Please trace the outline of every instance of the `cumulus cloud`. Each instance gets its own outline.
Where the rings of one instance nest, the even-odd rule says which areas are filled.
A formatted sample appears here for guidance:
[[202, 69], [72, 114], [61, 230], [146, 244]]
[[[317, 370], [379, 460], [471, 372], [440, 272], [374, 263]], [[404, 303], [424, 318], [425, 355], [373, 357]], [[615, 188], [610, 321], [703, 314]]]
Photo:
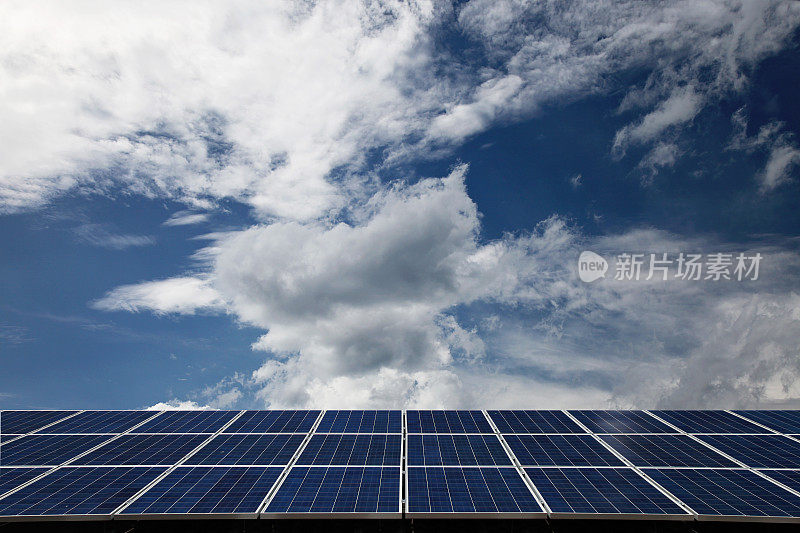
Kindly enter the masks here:
[[194, 401], [174, 399], [166, 402], [160, 402], [147, 408], [147, 410], [161, 411], [168, 410], [208, 410], [212, 407], [205, 405], [200, 405]]

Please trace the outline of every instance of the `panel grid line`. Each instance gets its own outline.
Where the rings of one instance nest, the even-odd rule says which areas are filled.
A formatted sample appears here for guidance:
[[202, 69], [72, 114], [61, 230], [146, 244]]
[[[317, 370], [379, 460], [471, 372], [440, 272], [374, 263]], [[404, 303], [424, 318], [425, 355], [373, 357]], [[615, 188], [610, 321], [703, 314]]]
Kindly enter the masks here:
[[781, 435], [794, 441], [800, 443], [800, 439], [790, 434], [778, 431], [758, 422], [733, 411], [729, 410], [725, 411], [735, 416], [759, 426], [772, 432], [775, 434]]
[[[5, 442], [2, 444], [7, 444], [15, 441], [23, 437], [28, 436], [42, 430], [85, 412], [84, 410], [80, 410], [73, 413], [62, 418], [56, 420], [50, 423], [34, 429], [26, 433], [17, 435], [16, 437]], [[0, 429], [1, 427], [2, 413], [0, 411]], [[0, 450], [0, 465], [2, 465], [2, 456]]]

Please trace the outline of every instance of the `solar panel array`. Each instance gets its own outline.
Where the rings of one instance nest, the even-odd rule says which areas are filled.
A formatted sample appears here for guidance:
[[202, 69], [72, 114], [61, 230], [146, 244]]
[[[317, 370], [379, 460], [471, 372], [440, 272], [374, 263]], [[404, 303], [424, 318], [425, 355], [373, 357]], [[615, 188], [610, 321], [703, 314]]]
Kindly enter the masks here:
[[536, 411], [308, 410], [296, 411], [0, 411], [0, 522], [17, 520], [145, 518], [402, 517], [625, 518], [695, 520], [800, 521], [800, 411]]

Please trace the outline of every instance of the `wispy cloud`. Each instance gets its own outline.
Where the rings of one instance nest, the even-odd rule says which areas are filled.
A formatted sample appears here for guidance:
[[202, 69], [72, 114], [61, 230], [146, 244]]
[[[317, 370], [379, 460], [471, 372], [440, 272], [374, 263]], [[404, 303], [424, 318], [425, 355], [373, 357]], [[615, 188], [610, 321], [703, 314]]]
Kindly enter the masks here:
[[178, 226], [199, 224], [206, 221], [210, 218], [210, 214], [183, 210], [175, 213], [166, 220], [163, 224], [165, 226]]
[[145, 235], [122, 234], [112, 231], [111, 226], [104, 224], [84, 224], [73, 228], [73, 233], [79, 242], [94, 246], [118, 250], [122, 250], [133, 247], [151, 246], [156, 243], [156, 237]]

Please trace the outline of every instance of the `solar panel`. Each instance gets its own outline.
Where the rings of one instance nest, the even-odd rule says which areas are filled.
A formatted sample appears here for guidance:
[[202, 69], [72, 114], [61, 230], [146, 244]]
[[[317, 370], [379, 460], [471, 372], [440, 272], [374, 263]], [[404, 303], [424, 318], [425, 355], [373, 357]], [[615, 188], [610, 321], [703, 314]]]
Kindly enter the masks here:
[[515, 468], [471, 467], [409, 467], [408, 472], [408, 512], [417, 515], [492, 513], [525, 514], [538, 515], [543, 511]]
[[601, 438], [636, 466], [651, 467], [737, 467], [737, 464], [686, 435], [673, 435], [651, 434], [649, 435], [603, 435]]
[[51, 466], [60, 465], [112, 437], [108, 435], [29, 435], [2, 445], [2, 466]]
[[154, 411], [85, 411], [38, 432], [41, 433], [53, 434], [106, 433], [120, 433], [125, 431], [158, 413]]
[[760, 472], [796, 491], [800, 491], [800, 470], [760, 470]]
[[365, 465], [374, 466], [382, 466], [401, 465], [402, 436], [393, 434], [324, 434], [322, 435], [313, 435], [297, 461], [297, 465], [335, 465], [344, 466], [348, 465], [357, 466]]
[[783, 436], [774, 435], [703, 435], [699, 438], [748, 466], [756, 468], [800, 468], [800, 443]]
[[729, 516], [800, 517], [800, 497], [793, 494], [748, 470], [682, 469], [647, 469], [647, 474], [700, 515]]
[[93, 451], [74, 462], [75, 465], [173, 465], [208, 438], [208, 435], [183, 435], [177, 434], [155, 435], [141, 435], [125, 434]]
[[650, 412], [671, 424], [688, 433], [769, 433], [769, 431], [729, 413], [722, 411], [658, 410]]
[[18, 411], [12, 410], [0, 412], [0, 433], [7, 434], [23, 434], [32, 432], [46, 425], [50, 424], [68, 416], [77, 411]]
[[9, 441], [17, 438], [21, 436], [22, 435], [16, 434], [2, 434], [4, 435], [0, 435], [0, 443]]
[[505, 435], [505, 440], [522, 466], [625, 466], [622, 461], [590, 435]]
[[377, 514], [400, 515], [400, 469], [396, 467], [332, 467], [293, 467], [267, 507], [266, 514], [282, 513], [323, 514], [345, 513], [350, 514]]
[[198, 515], [255, 514], [282, 471], [281, 467], [178, 467], [136, 499], [120, 513], [124, 515]]
[[482, 411], [412, 411], [406, 413], [407, 433], [494, 433]]
[[755, 410], [751, 411], [735, 411], [739, 414], [758, 423], [780, 432], [789, 434], [794, 433], [800, 433], [800, 411], [776, 411]]
[[196, 465], [287, 465], [304, 440], [304, 435], [292, 434], [223, 434], [217, 436], [186, 461], [185, 464]]
[[402, 433], [402, 411], [348, 410], [339, 410], [337, 411], [326, 411], [316, 431], [318, 433]]
[[313, 426], [321, 411], [289, 411], [247, 411], [225, 430], [225, 433], [307, 433]]
[[554, 515], [589, 514], [617, 515], [634, 514], [679, 516], [692, 517], [668, 497], [630, 468], [525, 468], [526, 472], [542, 496]]
[[138, 427], [131, 433], [214, 433], [220, 429], [238, 413], [238, 411], [215, 411], [203, 410], [201, 411], [168, 411]]
[[501, 433], [585, 433], [585, 431], [562, 411], [504, 410], [496, 410], [487, 412]]
[[571, 411], [569, 412], [591, 431], [597, 433], [672, 433], [676, 431], [663, 423], [641, 411], [586, 410], [584, 411]]
[[47, 468], [0, 468], [0, 495], [4, 494], [9, 491], [17, 487], [39, 475], [47, 471]]
[[439, 466], [444, 465], [467, 466], [477, 465], [486, 466], [497, 466], [512, 465], [512, 461], [503, 448], [496, 435], [453, 435], [431, 434], [414, 434], [408, 436], [408, 464], [416, 466]]
[[0, 517], [40, 516], [47, 515], [108, 515], [158, 476], [165, 469], [158, 467], [96, 467], [82, 468], [65, 467], [56, 470], [40, 479], [0, 500]]

